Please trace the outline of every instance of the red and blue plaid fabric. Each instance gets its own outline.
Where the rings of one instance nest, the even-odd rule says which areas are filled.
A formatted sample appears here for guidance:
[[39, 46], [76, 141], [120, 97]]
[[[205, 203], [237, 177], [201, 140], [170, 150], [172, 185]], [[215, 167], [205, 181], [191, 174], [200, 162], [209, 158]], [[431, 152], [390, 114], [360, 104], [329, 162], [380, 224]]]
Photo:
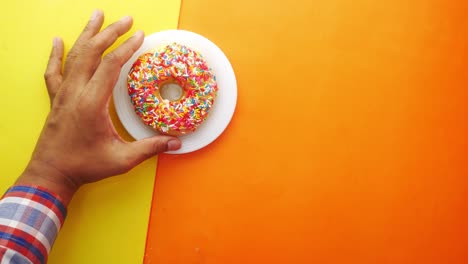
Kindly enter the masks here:
[[12, 263], [17, 264], [38, 263], [42, 264], [47, 262], [48, 255], [59, 231], [62, 226], [66, 216], [66, 209], [59, 197], [40, 187], [36, 186], [13, 186], [8, 190], [0, 201], [0, 264]]

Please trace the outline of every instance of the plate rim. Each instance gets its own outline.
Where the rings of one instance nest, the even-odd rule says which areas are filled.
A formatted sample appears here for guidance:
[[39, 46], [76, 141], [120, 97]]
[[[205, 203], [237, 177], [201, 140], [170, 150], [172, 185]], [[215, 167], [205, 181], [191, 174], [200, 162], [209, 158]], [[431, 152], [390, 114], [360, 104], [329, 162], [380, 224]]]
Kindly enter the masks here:
[[[137, 140], [161, 134], [144, 124], [136, 114], [127, 91], [126, 82], [128, 72], [136, 59], [145, 52], [156, 46], [172, 42], [179, 42], [192, 48], [193, 43], [207, 44], [201, 48], [209, 50], [206, 52], [200, 52], [205, 59], [214, 58], [213, 60], [208, 62], [210, 67], [219, 69], [215, 73], [218, 83], [222, 80], [230, 81], [225, 87], [226, 90], [219, 90], [218, 95], [207, 119], [196, 131], [190, 134], [178, 137], [182, 142], [182, 146], [180, 150], [164, 152], [168, 154], [183, 154], [193, 152], [203, 148], [215, 141], [226, 129], [230, 123], [236, 110], [237, 102], [237, 81], [233, 67], [226, 55], [216, 44], [207, 38], [199, 34], [190, 31], [177, 29], [175, 30], [167, 30], [156, 32], [145, 37], [143, 44], [122, 67], [117, 81], [113, 90], [114, 106], [118, 117], [123, 126], [132, 137]], [[213, 115], [219, 116], [222, 111], [223, 115], [221, 120], [218, 116], [218, 123], [208, 122]], [[195, 142], [198, 138], [204, 143], [196, 144], [189, 144], [184, 149], [184, 140], [187, 143]], [[214, 132], [208, 134], [207, 124], [211, 124], [211, 127]], [[215, 104], [221, 100], [227, 101], [223, 105]], [[139, 124], [132, 124], [135, 120], [136, 115]], [[184, 41], [193, 41], [191, 44]], [[224, 95], [220, 100], [220, 95]]]

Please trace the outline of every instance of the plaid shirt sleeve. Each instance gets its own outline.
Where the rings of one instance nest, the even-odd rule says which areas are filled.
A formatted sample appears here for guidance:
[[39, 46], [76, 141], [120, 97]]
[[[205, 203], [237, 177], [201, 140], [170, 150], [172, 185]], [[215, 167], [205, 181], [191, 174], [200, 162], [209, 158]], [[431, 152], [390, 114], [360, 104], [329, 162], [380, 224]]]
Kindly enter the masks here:
[[0, 201], [0, 264], [39, 264], [43, 264], [47, 262], [48, 255], [58, 233], [63, 223], [66, 216], [66, 209], [58, 196], [38, 186], [13, 186], [8, 190]]

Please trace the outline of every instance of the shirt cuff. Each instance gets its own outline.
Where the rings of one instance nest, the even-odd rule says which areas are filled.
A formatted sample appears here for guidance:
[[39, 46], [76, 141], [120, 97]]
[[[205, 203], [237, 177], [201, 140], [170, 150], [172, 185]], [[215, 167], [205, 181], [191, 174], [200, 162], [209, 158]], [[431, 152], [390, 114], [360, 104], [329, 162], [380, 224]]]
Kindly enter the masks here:
[[[27, 186], [20, 185], [12, 187], [8, 190], [0, 201], [0, 247], [6, 248], [15, 252], [23, 256], [33, 263], [46, 263], [51, 248], [64, 222], [67, 212], [65, 207], [59, 196], [39, 186]], [[0, 253], [0, 260], [4, 260], [1, 255], [7, 256]]]

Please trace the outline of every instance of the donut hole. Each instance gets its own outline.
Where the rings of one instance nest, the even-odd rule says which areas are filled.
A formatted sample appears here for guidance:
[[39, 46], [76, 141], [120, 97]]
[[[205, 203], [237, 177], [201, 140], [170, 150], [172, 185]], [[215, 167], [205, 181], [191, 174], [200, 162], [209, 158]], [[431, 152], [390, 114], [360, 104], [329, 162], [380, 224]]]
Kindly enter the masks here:
[[173, 82], [168, 82], [161, 85], [160, 92], [161, 97], [166, 100], [173, 101], [177, 101], [181, 99], [184, 93], [184, 89], [177, 83]]

